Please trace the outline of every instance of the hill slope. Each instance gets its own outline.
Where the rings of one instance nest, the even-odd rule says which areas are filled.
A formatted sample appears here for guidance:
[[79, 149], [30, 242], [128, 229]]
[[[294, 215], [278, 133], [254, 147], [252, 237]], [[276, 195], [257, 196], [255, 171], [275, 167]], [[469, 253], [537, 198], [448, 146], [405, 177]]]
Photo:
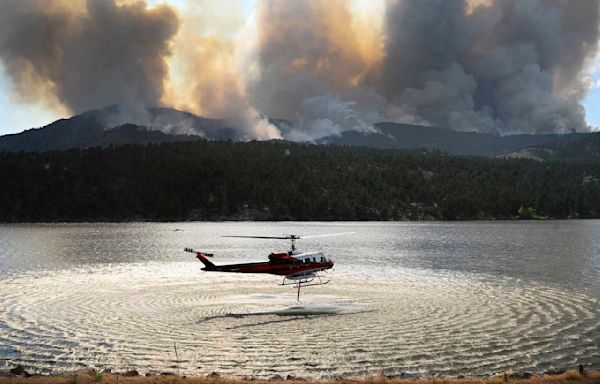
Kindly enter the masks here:
[[74, 148], [86, 148], [100, 146], [135, 143], [185, 141], [205, 137], [216, 139], [230, 139], [234, 137], [234, 130], [230, 128], [221, 120], [201, 118], [193, 114], [166, 108], [150, 108], [135, 114], [129, 113], [119, 106], [115, 105], [101, 109], [89, 111], [66, 119], [60, 119], [42, 128], [32, 129], [16, 134], [0, 136], [0, 152], [37, 151], [60, 150]]
[[544, 145], [548, 143], [558, 143], [569, 142], [588, 135], [587, 133], [575, 133], [563, 135], [556, 134], [534, 135], [520, 135], [498, 136], [473, 132], [458, 132], [443, 128], [391, 123], [379, 123], [375, 126], [380, 130], [380, 134], [365, 135], [361, 133], [349, 131], [343, 133], [341, 137], [332, 137], [325, 140], [327, 142], [344, 145], [358, 145], [386, 149], [411, 149], [422, 148], [430, 150], [437, 150], [457, 155], [472, 155], [493, 157], [509, 153], [521, 148], [537, 145]]
[[527, 147], [505, 155], [505, 157], [518, 158], [528, 158], [543, 161], [561, 161], [584, 162], [591, 162], [600, 163], [600, 132], [595, 132], [586, 135], [580, 136], [573, 140], [565, 141], [551, 141], [541, 145]]

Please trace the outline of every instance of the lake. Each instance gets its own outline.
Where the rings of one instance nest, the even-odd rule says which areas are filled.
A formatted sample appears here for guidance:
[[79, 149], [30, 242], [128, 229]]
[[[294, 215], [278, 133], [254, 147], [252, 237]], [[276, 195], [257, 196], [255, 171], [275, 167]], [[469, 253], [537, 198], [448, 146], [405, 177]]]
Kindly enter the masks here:
[[[176, 372], [189, 375], [216, 372], [225, 376], [265, 378], [290, 375], [318, 379], [386, 374], [435, 375], [483, 375], [507, 370], [537, 372], [580, 365], [600, 369], [600, 221], [573, 221], [507, 222], [364, 222], [47, 224], [0, 225], [0, 370], [20, 364], [40, 373], [63, 373], [87, 367], [117, 371]], [[278, 276], [200, 272], [201, 264], [182, 248], [192, 247], [216, 254], [213, 263], [264, 261], [271, 251], [287, 251], [290, 245], [284, 240], [230, 239], [221, 235], [311, 235], [353, 231], [352, 235], [298, 241], [299, 250], [321, 250], [336, 263], [328, 285], [303, 288], [300, 304], [292, 287], [281, 286]]]

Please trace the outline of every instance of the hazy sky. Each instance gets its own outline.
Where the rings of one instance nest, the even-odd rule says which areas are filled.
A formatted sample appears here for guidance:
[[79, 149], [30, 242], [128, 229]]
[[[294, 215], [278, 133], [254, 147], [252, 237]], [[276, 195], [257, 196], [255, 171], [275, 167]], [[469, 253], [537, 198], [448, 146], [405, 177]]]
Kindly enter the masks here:
[[596, 60], [595, 69], [592, 77], [593, 85], [588, 92], [584, 100], [583, 105], [586, 111], [586, 116], [588, 124], [592, 126], [594, 130], [600, 130], [600, 60]]
[[43, 126], [59, 118], [64, 117], [59, 111], [55, 111], [40, 103], [27, 103], [16, 100], [11, 96], [10, 87], [11, 87], [10, 80], [3, 71], [0, 74], [0, 134], [5, 134], [21, 132], [26, 129]]
[[[569, 51], [573, 37], [583, 33], [578, 26], [595, 18], [575, 22], [571, 30], [565, 30], [565, 21], [585, 16], [571, 14], [561, 22], [558, 18], [569, 11], [562, 0], [545, 1], [533, 0], [515, 1], [517, 11], [492, 0], [458, 0], [438, 1], [390, 0], [387, 14], [383, 0], [320, 1], [316, 0], [275, 1], [231, 0], [197, 2], [171, 0], [166, 3], [175, 8], [178, 22], [166, 12], [151, 14], [163, 2], [148, 1], [148, 8], [126, 14], [143, 27], [152, 24], [158, 40], [165, 40], [144, 54], [150, 61], [168, 52], [165, 60], [148, 65], [156, 78], [147, 79], [127, 97], [144, 94], [146, 104], [153, 101], [212, 117], [234, 117], [248, 120], [249, 131], [256, 137], [272, 137], [270, 131], [259, 125], [261, 115], [294, 118], [299, 132], [311, 136], [318, 130], [332, 131], [349, 124], [356, 130], [367, 130], [369, 125], [380, 119], [438, 125], [503, 133], [518, 132], [567, 131], [570, 122], [576, 121], [572, 107], [580, 96], [587, 125], [600, 128], [600, 59], [591, 66], [583, 67], [594, 47], [583, 53]], [[29, 128], [39, 127], [110, 100], [110, 92], [99, 95], [97, 103], [89, 92], [103, 83], [98, 79], [84, 79], [88, 88], [81, 87], [63, 74], [73, 72], [73, 63], [61, 63], [60, 77], [43, 78], [40, 84], [12, 68], [10, 74], [0, 60], [0, 134], [16, 133]], [[486, 36], [487, 30], [469, 18], [487, 19], [500, 12], [506, 12], [506, 19], [524, 20], [523, 36], [511, 36], [502, 41]], [[543, 100], [536, 108], [562, 117], [551, 121], [535, 120], [511, 109], [510, 99]], [[94, 3], [94, 17], [110, 17], [99, 1], [92, 0], [86, 5], [85, 1], [39, 3], [56, 5], [56, 9], [75, 15], [85, 14]], [[496, 61], [500, 52], [523, 61], [511, 77], [481, 67], [481, 63]], [[93, 31], [66, 45], [61, 41], [52, 42], [62, 49], [76, 49], [79, 55], [95, 55], [89, 36], [104, 36], [104, 32]], [[488, 107], [489, 95], [481, 90], [489, 88], [491, 84], [500, 84], [507, 101]], [[455, 40], [440, 41], [453, 33], [459, 34], [481, 28], [472, 39], [452, 47]], [[536, 78], [530, 83], [541, 88], [529, 95], [515, 86], [529, 80], [527, 73]], [[471, 8], [479, 5], [481, 12], [456, 13], [455, 5], [463, 1]], [[115, 17], [107, 38], [118, 40], [121, 19]], [[63, 82], [54, 97], [48, 98], [48, 84]], [[566, 36], [556, 50], [564, 49], [564, 57], [552, 51], [554, 42], [562, 37]], [[101, 75], [123, 83], [113, 69]], [[542, 58], [532, 59], [526, 50], [529, 45]], [[439, 12], [422, 11], [430, 4], [438, 4]], [[446, 62], [446, 67], [428, 67], [429, 62]], [[422, 48], [430, 45], [439, 47], [422, 55]], [[0, 3], [7, 10], [20, 1]], [[406, 14], [411, 14], [417, 23], [405, 23]], [[526, 29], [534, 23], [541, 23], [539, 31]], [[21, 48], [17, 45], [3, 51], [13, 54]], [[418, 20], [421, 11], [434, 20]], [[116, 0], [119, 9], [132, 2]], [[40, 34], [38, 44], [45, 46], [45, 34]], [[504, 27], [499, 20], [493, 34]], [[438, 29], [438, 25], [450, 25], [451, 30]], [[586, 79], [585, 73], [592, 74], [591, 86]], [[562, 88], [556, 96], [548, 89]], [[129, 67], [130, 74], [139, 71], [138, 67]], [[552, 41], [544, 39], [543, 34], [552, 35]], [[160, 86], [148, 94], [148, 87]], [[571, 64], [567, 55], [577, 57]], [[479, 52], [489, 44], [489, 52]], [[546, 128], [549, 123], [556, 124], [556, 128]], [[24, 48], [20, 55], [31, 54]], [[0, 37], [0, 59], [3, 53]], [[406, 78], [421, 79], [410, 82]]]

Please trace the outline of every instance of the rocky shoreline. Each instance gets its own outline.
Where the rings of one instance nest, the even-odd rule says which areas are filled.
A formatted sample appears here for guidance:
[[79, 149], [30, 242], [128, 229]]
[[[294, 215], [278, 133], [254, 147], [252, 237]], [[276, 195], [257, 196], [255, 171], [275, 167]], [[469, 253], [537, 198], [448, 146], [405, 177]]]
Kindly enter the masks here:
[[92, 368], [85, 368], [72, 373], [68, 373], [45, 375], [31, 373], [24, 367], [19, 365], [5, 371], [0, 371], [0, 381], [7, 384], [12, 383], [29, 383], [50, 384], [77, 383], [84, 384], [101, 382], [106, 383], [216, 383], [241, 384], [250, 382], [267, 383], [299, 383], [408, 383], [468, 383], [472, 384], [479, 383], [491, 384], [512, 382], [517, 383], [600, 383], [600, 371], [590, 370], [580, 365], [577, 369], [571, 370], [564, 369], [550, 370], [540, 374], [528, 372], [505, 372], [482, 376], [469, 376], [463, 375], [453, 376], [400, 374], [394, 375], [386, 375], [383, 371], [380, 375], [362, 378], [352, 378], [338, 377], [331, 380], [310, 380], [300, 377], [275, 375], [268, 379], [256, 379], [251, 377], [237, 378], [223, 377], [215, 371], [205, 376], [190, 376], [180, 375], [174, 372], [161, 372], [141, 374], [136, 370], [114, 372], [110, 370], [98, 371]]

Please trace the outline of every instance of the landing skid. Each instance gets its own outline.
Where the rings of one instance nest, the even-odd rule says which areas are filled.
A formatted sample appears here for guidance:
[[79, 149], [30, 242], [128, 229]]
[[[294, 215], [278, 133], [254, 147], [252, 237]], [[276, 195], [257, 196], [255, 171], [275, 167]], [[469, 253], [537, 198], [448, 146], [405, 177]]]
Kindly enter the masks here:
[[313, 272], [305, 275], [291, 276], [286, 276], [280, 285], [291, 285], [297, 288], [297, 301], [299, 301], [300, 295], [300, 291], [302, 286], [307, 287], [312, 286], [323, 285], [328, 284], [331, 280], [323, 281], [321, 277], [318, 273]]

